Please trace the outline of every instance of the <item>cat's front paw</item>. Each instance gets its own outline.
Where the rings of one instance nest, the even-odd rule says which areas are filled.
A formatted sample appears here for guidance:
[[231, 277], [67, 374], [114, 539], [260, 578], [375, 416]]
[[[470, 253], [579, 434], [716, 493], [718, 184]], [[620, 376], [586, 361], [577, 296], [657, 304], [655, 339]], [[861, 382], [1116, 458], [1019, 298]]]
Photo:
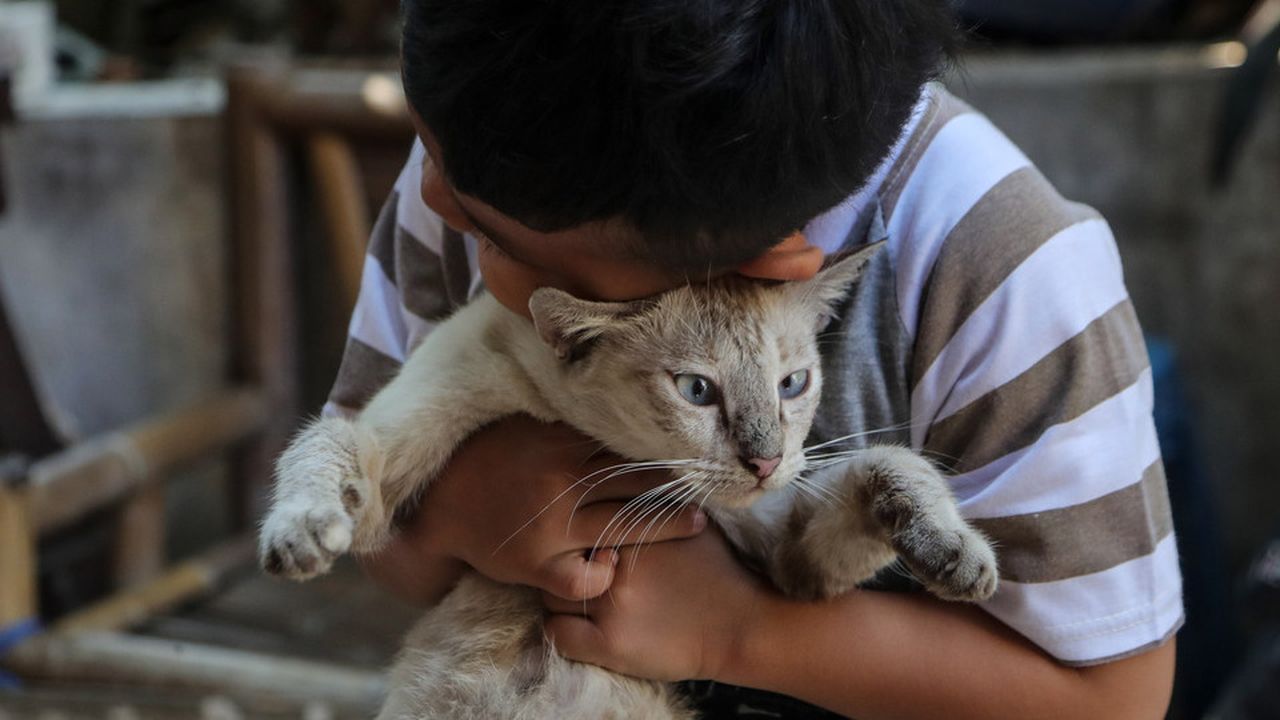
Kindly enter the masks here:
[[303, 499], [279, 500], [263, 522], [260, 538], [260, 565], [268, 573], [297, 580], [304, 580], [326, 572], [330, 569], [335, 558], [349, 550], [352, 544], [355, 525], [347, 507], [337, 498]]
[[973, 602], [987, 600], [994, 594], [998, 584], [997, 556], [985, 537], [970, 527], [957, 530], [934, 528], [920, 529], [916, 532], [924, 537], [902, 538], [902, 558], [928, 590], [942, 599]]

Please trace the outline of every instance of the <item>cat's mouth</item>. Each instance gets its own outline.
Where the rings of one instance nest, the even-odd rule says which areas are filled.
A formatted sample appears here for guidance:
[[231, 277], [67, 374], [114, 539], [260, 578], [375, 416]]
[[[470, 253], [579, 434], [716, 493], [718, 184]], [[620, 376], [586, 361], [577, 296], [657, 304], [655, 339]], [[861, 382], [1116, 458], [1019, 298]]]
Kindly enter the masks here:
[[713, 482], [717, 486], [708, 494], [708, 502], [730, 509], [743, 509], [749, 507], [766, 495], [779, 490], [791, 483], [793, 472], [779, 472], [763, 480], [750, 475], [737, 473]]

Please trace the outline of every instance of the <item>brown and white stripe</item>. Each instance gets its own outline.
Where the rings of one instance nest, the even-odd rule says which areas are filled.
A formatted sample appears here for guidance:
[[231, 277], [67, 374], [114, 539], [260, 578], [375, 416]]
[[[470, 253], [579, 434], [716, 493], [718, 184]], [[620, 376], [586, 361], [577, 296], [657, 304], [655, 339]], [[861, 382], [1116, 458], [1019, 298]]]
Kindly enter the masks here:
[[[900, 365], [874, 376], [889, 380], [885, 398], [903, 397], [901, 410], [840, 415], [896, 427], [910, 423], [909, 442], [948, 465], [961, 510], [998, 543], [1004, 583], [985, 609], [1065, 663], [1088, 664], [1131, 653], [1166, 639], [1182, 622], [1181, 588], [1163, 471], [1151, 416], [1152, 387], [1141, 331], [1125, 288], [1113, 237], [1096, 211], [1063, 199], [1020, 151], [981, 115], [939, 87], [930, 87], [898, 144], [864, 189], [808, 226], [811, 241], [829, 252], [859, 241], [874, 213], [889, 244], [884, 290], [864, 291], [836, 332], [868, 327], [886, 330], [877, 343], [901, 342], [902, 353], [871, 352], [867, 361]], [[335, 414], [359, 408], [394, 373], [417, 342], [478, 289], [474, 241], [447, 230], [419, 197], [423, 151], [418, 143], [375, 229], [343, 364], [326, 411]]]
[[1166, 638], [1181, 623], [1180, 582], [1163, 471], [1151, 416], [1151, 378], [1141, 330], [1125, 289], [1119, 259], [1109, 228], [1092, 209], [1064, 200], [1035, 168], [985, 119], [941, 91], [880, 196], [896, 270], [899, 313], [912, 345], [909, 371], [913, 443], [955, 471], [954, 485], [963, 512], [998, 543], [1005, 582], [987, 609], [1063, 661], [1087, 664], [1122, 655]]

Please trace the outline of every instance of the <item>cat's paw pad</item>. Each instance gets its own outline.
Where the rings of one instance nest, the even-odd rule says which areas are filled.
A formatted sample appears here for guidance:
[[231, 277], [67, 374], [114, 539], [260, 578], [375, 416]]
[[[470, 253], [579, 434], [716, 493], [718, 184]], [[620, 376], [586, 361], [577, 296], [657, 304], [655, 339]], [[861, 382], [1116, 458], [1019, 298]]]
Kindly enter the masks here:
[[286, 501], [278, 504], [271, 512], [263, 524], [260, 542], [260, 565], [266, 572], [298, 580], [304, 580], [329, 571], [334, 559], [352, 546], [354, 524], [343, 504], [334, 503], [320, 504], [290, 503]]
[[930, 591], [942, 599], [960, 601], [980, 601], [988, 599], [994, 594], [998, 584], [997, 560], [994, 550], [981, 534], [967, 528], [961, 531], [940, 531], [927, 533], [929, 540], [913, 543], [913, 551], [908, 557], [904, 552], [904, 559], [917, 577]]

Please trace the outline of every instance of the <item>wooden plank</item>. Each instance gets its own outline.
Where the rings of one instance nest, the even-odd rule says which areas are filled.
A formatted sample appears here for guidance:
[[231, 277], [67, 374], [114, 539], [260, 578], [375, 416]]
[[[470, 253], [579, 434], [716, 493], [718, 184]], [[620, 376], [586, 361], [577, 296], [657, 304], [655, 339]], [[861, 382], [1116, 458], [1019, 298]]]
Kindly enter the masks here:
[[269, 79], [270, 91], [261, 96], [261, 106], [266, 118], [283, 131], [307, 133], [325, 131], [358, 136], [381, 138], [402, 136], [407, 140], [412, 137], [412, 127], [402, 89], [396, 76], [387, 73], [362, 70], [325, 69], [304, 69], [275, 75]]
[[89, 682], [134, 683], [147, 687], [187, 688], [233, 693], [297, 702], [322, 701], [347, 708], [377, 709], [386, 691], [382, 673], [355, 670], [340, 666], [189, 643], [110, 633], [80, 633], [72, 635], [47, 635], [20, 645], [2, 660], [5, 667], [23, 678]]
[[250, 718], [260, 720], [369, 720], [369, 711], [339, 709], [321, 701], [291, 702], [242, 694], [210, 693], [206, 691], [125, 686], [103, 683], [42, 682], [26, 683], [20, 693], [0, 693], [0, 720], [134, 720], [225, 720], [229, 718]]
[[31, 522], [28, 503], [24, 494], [16, 489], [0, 484], [0, 631], [16, 627], [20, 624], [34, 620], [37, 614], [35, 551], [34, 534]]
[[31, 465], [28, 489], [33, 525], [40, 534], [66, 526], [90, 512], [122, 498], [140, 486], [183, 466], [225, 450], [254, 433], [266, 423], [267, 409], [260, 392], [244, 388], [225, 392], [208, 400], [143, 423], [82, 443]]
[[124, 503], [117, 526], [113, 559], [113, 574], [116, 589], [136, 587], [156, 577], [164, 566], [166, 511], [166, 485], [162, 483], [150, 483], [144, 485]]
[[50, 631], [55, 634], [66, 635], [77, 633], [128, 629], [160, 613], [170, 610], [219, 588], [234, 574], [253, 567], [255, 555], [255, 543], [253, 538], [243, 537], [222, 544], [196, 557], [179, 564], [150, 582], [133, 589], [118, 593], [98, 603], [60, 620]]
[[324, 216], [329, 245], [329, 257], [336, 271], [344, 315], [349, 315], [355, 305], [362, 278], [364, 257], [371, 224], [362, 186], [360, 169], [350, 143], [335, 133], [326, 131], [313, 134], [308, 144], [312, 173], [318, 191], [321, 211]]
[[253, 67], [235, 67], [228, 72], [228, 139], [232, 154], [232, 191], [234, 225], [232, 262], [235, 309], [233, 320], [233, 371], [239, 379], [264, 389], [272, 418], [262, 433], [235, 455], [230, 486], [234, 526], [243, 530], [261, 513], [259, 503], [271, 474], [273, 460], [283, 449], [298, 419], [297, 363], [297, 320], [294, 305], [295, 287], [289, 237], [287, 181], [285, 150], [264, 115], [262, 107], [274, 90], [267, 74]]

